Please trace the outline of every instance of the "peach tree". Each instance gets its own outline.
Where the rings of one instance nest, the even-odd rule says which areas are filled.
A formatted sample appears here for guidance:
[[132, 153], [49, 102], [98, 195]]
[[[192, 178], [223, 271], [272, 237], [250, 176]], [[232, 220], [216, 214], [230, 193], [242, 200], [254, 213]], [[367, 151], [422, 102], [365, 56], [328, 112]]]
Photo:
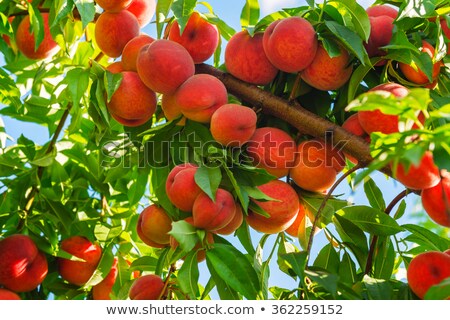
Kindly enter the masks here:
[[[0, 90], [1, 116], [22, 132], [12, 139], [10, 126], [0, 122], [0, 299], [353, 299], [446, 299], [450, 297], [450, 159], [450, 16], [449, 0], [381, 0], [364, 7], [352, 0], [304, 1], [304, 5], [261, 16], [258, 0], [243, 0], [233, 9], [242, 27], [237, 30], [215, 13], [213, 3], [190, 0], [53, 0], [13, 0], [0, 2]], [[349, 190], [362, 190], [368, 204], [356, 203], [347, 195], [337, 194], [338, 187], [347, 184]], [[373, 178], [380, 173], [402, 185], [397, 196]], [[46, 128], [49, 138], [44, 141], [33, 130]], [[408, 196], [421, 205], [413, 207], [404, 200]], [[277, 281], [281, 273], [289, 281]]]

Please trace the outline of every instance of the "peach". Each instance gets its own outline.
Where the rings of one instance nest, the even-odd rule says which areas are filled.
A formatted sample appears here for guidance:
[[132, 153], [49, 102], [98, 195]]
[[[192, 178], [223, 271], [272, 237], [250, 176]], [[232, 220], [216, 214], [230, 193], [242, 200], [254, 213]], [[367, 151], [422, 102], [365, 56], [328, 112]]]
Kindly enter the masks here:
[[287, 175], [290, 167], [294, 166], [296, 145], [294, 141], [288, 133], [280, 129], [272, 127], [263, 127], [257, 129], [247, 145], [247, 155], [255, 166], [265, 169], [267, 172], [279, 178]]
[[434, 187], [422, 190], [421, 197], [422, 203], [425, 210], [428, 215], [432, 220], [441, 225], [446, 227], [450, 227], [450, 174], [446, 173], [442, 178], [440, 182]]
[[115, 74], [120, 73], [124, 71], [125, 71], [123, 65], [122, 61], [118, 61], [111, 63], [106, 69], [110, 72]]
[[211, 120], [210, 130], [214, 139], [223, 145], [233, 147], [241, 146], [247, 142], [253, 135], [256, 129], [257, 117], [256, 113], [250, 108], [235, 104], [224, 104], [213, 113]]
[[[368, 142], [370, 142], [370, 136], [365, 132], [360, 123], [358, 113], [356, 113], [352, 115], [342, 124], [342, 128], [351, 133], [364, 139]], [[346, 158], [354, 164], [358, 163], [358, 160], [348, 154], [345, 154]]]
[[317, 89], [325, 91], [338, 89], [344, 85], [350, 78], [352, 74], [353, 68], [350, 62], [350, 57], [347, 51], [341, 48], [340, 51], [340, 55], [336, 57], [330, 57], [321, 44], [317, 50], [316, 54], [311, 64], [302, 71], [301, 74], [302, 79], [311, 86]]
[[338, 172], [342, 170], [345, 165], [345, 159], [342, 153], [333, 149], [331, 145], [328, 145], [321, 141], [313, 139], [314, 140], [304, 141], [298, 145], [296, 160], [294, 167], [290, 169], [290, 177], [298, 186], [306, 190], [314, 192], [322, 192], [330, 187], [334, 184]]
[[61, 249], [70, 254], [85, 261], [75, 261], [63, 258], [58, 258], [58, 269], [62, 278], [72, 284], [82, 286], [90, 279], [97, 267], [102, 255], [102, 250], [98, 244], [95, 244], [86, 238], [81, 236], [73, 236], [66, 239], [61, 242]]
[[306, 215], [309, 217], [312, 215], [306, 207], [300, 200], [299, 202], [299, 210], [297, 215], [295, 219], [291, 225], [285, 230], [285, 232], [293, 237], [298, 237], [299, 233], [299, 229]]
[[139, 24], [135, 16], [126, 10], [123, 10], [117, 13], [113, 12], [103, 12], [99, 17], [95, 25], [95, 38], [98, 46], [103, 53], [110, 57], [116, 58], [120, 56], [126, 44], [132, 39], [139, 35]]
[[181, 111], [185, 117], [191, 120], [204, 123], [209, 123], [214, 112], [221, 106], [228, 102], [227, 90], [222, 82], [213, 76], [206, 74], [199, 74], [191, 77], [179, 87], [175, 94], [176, 103], [180, 106]]
[[387, 5], [376, 5], [370, 7], [366, 9], [366, 11], [369, 17], [373, 17], [386, 16], [393, 18], [391, 19], [396, 19], [398, 14], [397, 10], [394, 8]]
[[156, 109], [157, 102], [155, 93], [144, 85], [136, 72], [127, 71], [122, 72], [123, 78], [117, 90], [115, 91], [107, 105], [109, 111], [114, 118], [120, 123], [127, 126], [138, 126], [143, 124], [150, 120]]
[[30, 19], [27, 15], [20, 23], [17, 29], [15, 36], [15, 40], [18, 48], [20, 52], [28, 58], [38, 60], [48, 58], [52, 56], [59, 51], [59, 45], [54, 41], [50, 32], [49, 23], [49, 13], [42, 13], [42, 17], [44, 25], [44, 38], [43, 40], [37, 49], [35, 49], [35, 43], [36, 45], [34, 34], [30, 33]]
[[[398, 116], [394, 115], [387, 115], [378, 110], [371, 111], [358, 111], [358, 118], [361, 125], [364, 129], [369, 135], [373, 132], [381, 132], [387, 134], [399, 132], [399, 120]], [[395, 96], [399, 98], [405, 97], [409, 92], [407, 88], [399, 84], [395, 83], [387, 83], [376, 86], [368, 91], [385, 91], [389, 92]]]
[[412, 82], [418, 84], [428, 84], [432, 83], [436, 80], [439, 75], [441, 66], [442, 66], [442, 61], [434, 61], [434, 55], [435, 49], [426, 41], [422, 39], [422, 47], [419, 49], [423, 52], [427, 53], [433, 61], [432, 77], [431, 82], [428, 78], [425, 73], [421, 70], [417, 70], [417, 65], [412, 61], [410, 65], [403, 63], [399, 63], [399, 67], [402, 72], [407, 79]]
[[197, 228], [209, 231], [215, 231], [221, 229], [229, 224], [234, 218], [236, 210], [236, 204], [233, 197], [229, 191], [219, 188], [216, 193], [214, 202], [204, 191], [200, 193], [195, 200], [192, 211], [193, 221], [193, 225]]
[[[182, 116], [181, 108], [179, 106], [176, 102], [176, 99], [175, 94], [164, 94], [161, 98], [161, 107], [164, 114], [167, 120], [171, 121]], [[185, 125], [186, 119], [185, 117], [182, 117], [177, 124], [178, 125]]]
[[370, 16], [369, 19], [371, 27], [370, 35], [368, 41], [364, 45], [369, 57], [382, 56], [386, 54], [386, 51], [381, 49], [380, 48], [388, 45], [392, 39], [394, 23], [394, 18], [386, 15], [382, 15], [380, 16]]
[[[9, 36], [5, 34], [3, 34], [2, 37], [8, 46], [11, 46], [11, 40]], [[12, 23], [15, 18], [16, 17], [8, 17], [8, 21], [11, 26], [12, 24]], [[4, 26], [8, 29], [10, 27], [6, 26]]]
[[241, 206], [237, 204], [236, 205], [236, 210], [235, 214], [233, 218], [227, 225], [222, 228], [215, 231], [216, 234], [227, 235], [229, 235], [236, 231], [242, 224], [244, 217]]
[[[440, 26], [441, 24], [442, 31], [447, 39], [450, 40], [450, 29], [447, 23], [447, 20], [443, 18], [440, 21]], [[450, 46], [448, 42], [447, 43], [447, 55], [450, 54]]]
[[418, 190], [431, 188], [437, 185], [440, 181], [439, 169], [434, 163], [433, 158], [433, 154], [428, 150], [423, 156], [419, 164], [417, 165], [411, 164], [408, 169], [402, 163], [398, 163], [397, 167], [395, 168], [393, 173], [393, 177], [403, 184], [407, 188]]
[[2, 285], [7, 289], [17, 292], [27, 292], [35, 289], [42, 283], [48, 272], [48, 265], [44, 254], [40, 252], [31, 238], [26, 235], [16, 234], [6, 237], [0, 241], [0, 285]]
[[439, 283], [450, 276], [450, 255], [437, 251], [430, 251], [419, 254], [412, 259], [407, 269], [407, 280], [410, 288], [419, 298], [423, 299], [430, 287]]
[[93, 299], [96, 300], [111, 300], [110, 296], [117, 277], [118, 275], [118, 259], [119, 258], [115, 257], [110, 271], [106, 277], [99, 283], [97, 285], [93, 286], [92, 291]]
[[197, 197], [201, 192], [200, 187], [196, 183], [194, 177], [198, 167], [193, 164], [188, 163], [175, 166], [170, 172], [167, 179], [165, 189], [166, 187], [166, 194], [173, 205], [181, 210], [188, 212], [192, 211], [194, 203]]
[[0, 288], [0, 300], [21, 300], [21, 298], [15, 293], [11, 291], [4, 289]]
[[156, 275], [151, 274], [143, 276], [135, 280], [131, 287], [129, 292], [129, 296], [131, 300], [158, 300], [161, 296], [163, 292], [165, 285], [163, 281], [160, 277]]
[[154, 91], [164, 94], [173, 92], [189, 78], [194, 75], [195, 69], [194, 63], [189, 53], [184, 47], [177, 43], [169, 40], [161, 39], [153, 42], [149, 45], [144, 46], [139, 53], [136, 64], [139, 75], [145, 84]]
[[263, 39], [263, 48], [268, 58], [274, 66], [283, 71], [292, 73], [304, 70], [313, 60], [317, 50], [318, 44], [317, 34], [310, 22], [303, 18], [296, 16], [272, 22], [266, 30]]
[[263, 46], [263, 33], [259, 32], [256, 33], [251, 37], [246, 29], [234, 34], [228, 42], [225, 51], [225, 64], [227, 71], [235, 77], [246, 82], [257, 85], [265, 85], [271, 82], [275, 77], [277, 75], [278, 69], [274, 67], [265, 54]]
[[168, 39], [181, 44], [190, 54], [195, 64], [198, 64], [203, 62], [210, 58], [214, 54], [219, 42], [219, 33], [217, 27], [205, 20], [195, 11], [190, 17], [182, 33], [181, 32], [177, 21], [170, 25]]
[[168, 214], [163, 208], [156, 205], [150, 205], [144, 209], [140, 215], [139, 221], [141, 230], [145, 237], [155, 242], [160, 244], [165, 245], [169, 244], [169, 235], [168, 233], [171, 229], [171, 225], [172, 221], [168, 215]]
[[114, 12], [118, 12], [126, 8], [131, 4], [132, 0], [96, 0], [96, 3], [105, 11]]
[[268, 234], [272, 234], [281, 232], [287, 229], [295, 220], [299, 210], [299, 199], [297, 194], [293, 188], [288, 184], [280, 180], [273, 180], [258, 187], [263, 193], [276, 200], [262, 201], [251, 199], [255, 204], [260, 206], [270, 217], [266, 217], [250, 210], [246, 219], [247, 222], [254, 230]]
[[150, 44], [155, 40], [148, 35], [142, 34], [130, 40], [125, 46], [123, 50], [121, 59], [123, 66], [124, 70], [129, 71], [133, 71], [137, 72], [136, 62], [140, 49], [146, 45]]
[[132, 13], [137, 19], [141, 28], [149, 24], [156, 10], [156, 1], [154, 0], [133, 0], [129, 7], [126, 10]]

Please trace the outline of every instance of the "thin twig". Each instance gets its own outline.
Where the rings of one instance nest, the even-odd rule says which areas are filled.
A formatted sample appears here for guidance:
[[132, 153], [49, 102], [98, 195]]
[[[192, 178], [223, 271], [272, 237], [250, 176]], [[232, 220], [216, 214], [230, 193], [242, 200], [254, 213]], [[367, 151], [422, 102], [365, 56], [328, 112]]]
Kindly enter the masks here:
[[167, 297], [165, 293], [166, 293], [168, 285], [169, 285], [171, 274], [176, 271], [176, 268], [174, 264], [172, 264], [169, 268], [168, 273], [165, 280], [163, 289], [162, 290], [157, 300], [166, 300]]

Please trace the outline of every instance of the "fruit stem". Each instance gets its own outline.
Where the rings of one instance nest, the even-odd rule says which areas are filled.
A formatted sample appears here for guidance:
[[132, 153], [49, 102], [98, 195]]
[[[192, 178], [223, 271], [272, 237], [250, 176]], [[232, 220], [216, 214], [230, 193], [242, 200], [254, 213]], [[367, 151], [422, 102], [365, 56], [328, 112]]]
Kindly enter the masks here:
[[167, 298], [166, 292], [169, 284], [172, 273], [174, 273], [176, 270], [175, 264], [174, 264], [170, 265], [170, 266], [165, 280], [163, 289], [160, 294], [157, 300], [166, 300]]
[[297, 93], [299, 90], [301, 82], [301, 74], [302, 73], [298, 72], [289, 97], [289, 101], [292, 101], [296, 99], [297, 95]]
[[321, 204], [315, 216], [312, 227], [311, 232], [309, 236], [307, 248], [306, 253], [307, 251], [307, 259], [306, 263], [308, 264], [309, 259], [311, 250], [312, 248], [314, 236], [317, 226], [318, 222], [325, 207], [327, 203], [335, 189], [339, 186], [341, 182], [345, 180], [348, 176], [352, 174], [359, 169], [363, 167], [359, 164], [359, 163], [341, 175], [332, 186], [327, 193], [323, 199]]
[[[370, 272], [371, 273], [373, 261], [375, 250], [377, 245], [378, 237], [377, 235], [374, 235], [371, 242], [367, 260], [365, 268], [365, 273], [367, 276]], [[386, 208], [384, 212], [388, 215], [389, 215], [396, 204], [409, 194], [409, 190], [405, 189], [394, 198]]]

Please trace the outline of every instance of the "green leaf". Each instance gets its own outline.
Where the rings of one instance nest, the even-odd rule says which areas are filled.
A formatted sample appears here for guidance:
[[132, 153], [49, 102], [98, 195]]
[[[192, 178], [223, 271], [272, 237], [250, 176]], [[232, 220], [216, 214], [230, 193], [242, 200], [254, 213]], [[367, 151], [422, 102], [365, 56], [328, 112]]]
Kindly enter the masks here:
[[386, 210], [386, 205], [381, 191], [373, 180], [370, 177], [365, 181], [364, 186], [364, 190], [367, 197], [371, 206], [382, 211]]
[[118, 73], [114, 74], [106, 70], [104, 74], [104, 86], [106, 90], [107, 95], [107, 99], [108, 103], [111, 99], [111, 98], [114, 93], [119, 87], [121, 83], [123, 77], [121, 73]]
[[197, 257], [197, 251], [191, 251], [185, 258], [182, 267], [179, 269], [177, 279], [179, 284], [182, 291], [186, 294], [192, 299], [196, 299], [199, 295], [198, 281], [199, 279], [199, 271]]
[[409, 239], [409, 241], [413, 241], [418, 244], [426, 247], [430, 249], [430, 250], [443, 251], [447, 250], [450, 246], [450, 240], [439, 236], [433, 232], [423, 227], [417, 225], [409, 224], [405, 224], [401, 226], [412, 234], [413, 237], [409, 236], [405, 239]]
[[426, 293], [424, 297], [425, 300], [448, 300], [450, 297], [450, 277], [445, 279], [438, 284], [432, 286]]
[[110, 271], [113, 264], [114, 259], [114, 255], [112, 252], [113, 244], [109, 244], [106, 248], [103, 249], [103, 254], [97, 267], [93, 274], [87, 283], [82, 287], [87, 288], [88, 288], [95, 285], [99, 283], [107, 276]]
[[312, 281], [317, 283], [318, 285], [322, 287], [334, 297], [335, 297], [337, 293], [338, 277], [336, 274], [330, 274], [325, 272], [319, 271], [305, 270], [305, 272], [306, 276], [310, 278]]
[[357, 279], [357, 275], [356, 266], [350, 255], [346, 252], [345, 252], [339, 265], [339, 277], [340, 281], [341, 281], [348, 284], [353, 284], [355, 283]]
[[319, 253], [313, 264], [315, 267], [319, 267], [324, 269], [331, 273], [338, 273], [339, 267], [339, 257], [333, 246], [329, 243], [322, 248]]
[[93, 0], [74, 0], [75, 5], [81, 17], [82, 25], [83, 30], [87, 25], [90, 22], [94, 20], [95, 14], [95, 5]]
[[197, 4], [197, 0], [174, 0], [172, 6], [172, 10], [176, 18], [180, 28], [180, 32], [182, 33], [187, 24], [189, 17], [193, 12]]
[[364, 231], [368, 232], [373, 235], [386, 236], [397, 234], [399, 232], [403, 231], [403, 228], [398, 225], [394, 219], [383, 212], [374, 208], [366, 206], [349, 206], [338, 211], [337, 214], [349, 220], [355, 224], [359, 227]]
[[28, 6], [28, 10], [30, 22], [30, 27], [34, 38], [35, 44], [35, 51], [39, 47], [43, 40], [45, 35], [43, 18], [39, 10], [35, 10], [35, 9], [32, 5]]
[[260, 283], [256, 272], [246, 257], [238, 250], [232, 246], [229, 245], [216, 243], [213, 249], [206, 251], [206, 258], [209, 264], [215, 271], [230, 287], [239, 292], [248, 299], [252, 300], [256, 299], [260, 291]]
[[365, 275], [363, 279], [363, 284], [367, 291], [368, 297], [369, 299], [378, 300], [390, 300], [392, 296], [392, 288], [391, 284], [387, 281], [385, 280], [375, 279]]
[[194, 178], [197, 185], [214, 201], [215, 201], [216, 192], [219, 187], [222, 177], [221, 171], [219, 167], [203, 165], [198, 168], [195, 174]]
[[216, 15], [212, 13], [207, 13], [203, 15], [206, 17], [207, 21], [217, 26], [221, 36], [225, 38], [228, 42], [230, 39], [236, 32], [233, 28], [224, 21], [221, 19]]
[[89, 84], [89, 70], [84, 69], [80, 68], [75, 68], [68, 71], [62, 83], [67, 84], [67, 88], [69, 93], [69, 96], [72, 102], [74, 107], [78, 107], [79, 103], [81, 99], [85, 94]]
[[184, 220], [180, 220], [172, 223], [172, 228], [169, 234], [173, 236], [179, 243], [180, 246], [183, 251], [188, 252], [192, 250], [198, 242], [199, 238], [197, 234], [197, 229], [193, 226]]
[[167, 19], [172, 5], [174, 1], [175, 0], [158, 0], [156, 6], [156, 16], [157, 32], [157, 36], [159, 40], [161, 38], [165, 20]]
[[401, 218], [404, 214], [406, 210], [407, 205], [405, 200], [403, 199], [397, 209], [394, 215], [394, 219], [397, 220]]
[[357, 1], [351, 0], [341, 0], [337, 1], [331, 1], [326, 3], [329, 5], [335, 6], [341, 15], [346, 15], [350, 16], [353, 26], [358, 35], [365, 41], [369, 40], [371, 25], [366, 11]]
[[326, 25], [330, 31], [332, 33], [343, 43], [347, 50], [351, 52], [360, 60], [363, 65], [370, 65], [370, 61], [366, 51], [363, 45], [362, 39], [354, 32], [348, 28], [337, 23], [333, 21], [325, 21]]
[[251, 26], [255, 26], [259, 19], [260, 11], [258, 0], [246, 0], [246, 2], [241, 12], [240, 21], [242, 27], [245, 28]]
[[394, 246], [390, 238], [384, 239], [380, 238], [378, 241], [378, 247], [376, 251], [376, 255], [373, 267], [373, 276], [378, 279], [383, 279], [388, 280], [391, 278], [393, 270], [394, 270], [396, 253], [395, 254]]
[[131, 265], [130, 266], [130, 270], [133, 271], [137, 270], [148, 271], [155, 271], [158, 260], [156, 258], [149, 256], [143, 256], [133, 261]]
[[303, 279], [305, 272], [307, 256], [308, 256], [307, 252], [303, 251], [305, 252], [293, 252], [281, 255], [280, 254], [280, 258], [284, 259], [295, 274], [301, 279]]
[[208, 269], [211, 274], [213, 280], [214, 280], [220, 299], [225, 300], [240, 300], [242, 299], [239, 293], [235, 290], [225, 281], [219, 275], [216, 271], [211, 263], [207, 259], [206, 261]]

